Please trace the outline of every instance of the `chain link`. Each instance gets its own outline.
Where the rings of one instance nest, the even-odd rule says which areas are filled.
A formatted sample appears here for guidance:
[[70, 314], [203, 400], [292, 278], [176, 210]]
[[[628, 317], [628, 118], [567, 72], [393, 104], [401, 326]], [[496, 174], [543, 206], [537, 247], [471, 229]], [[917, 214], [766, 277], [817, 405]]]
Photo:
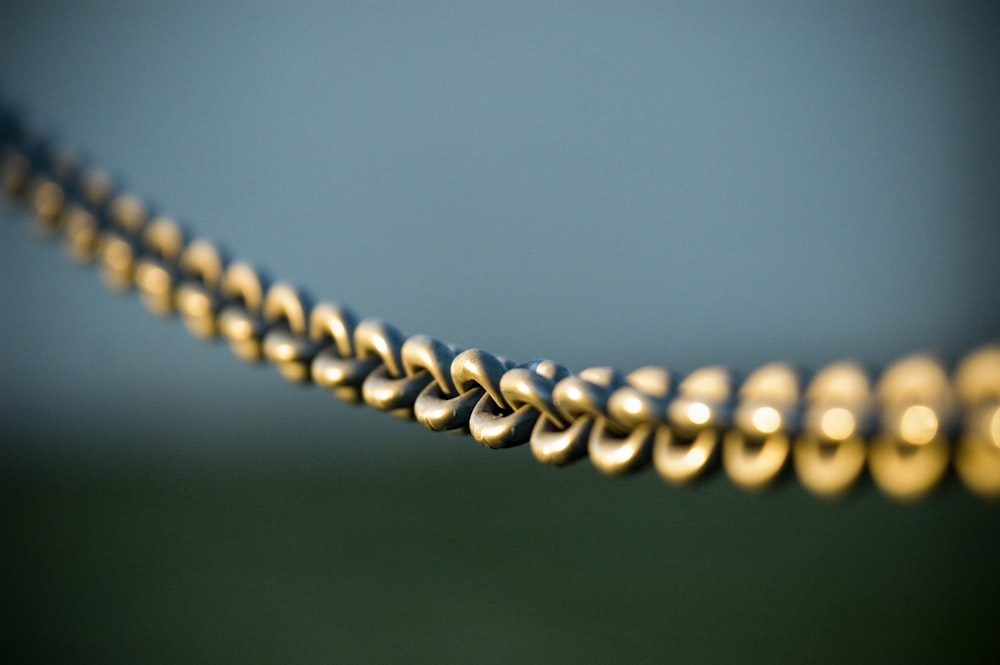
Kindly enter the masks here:
[[603, 366], [574, 373], [548, 359], [519, 364], [478, 349], [463, 350], [423, 335], [408, 336], [386, 322], [360, 318], [343, 304], [313, 303], [306, 293], [286, 283], [274, 282], [248, 263], [230, 260], [213, 242], [193, 238], [170, 217], [154, 216], [141, 198], [118, 190], [104, 171], [84, 167], [68, 152], [54, 150], [42, 136], [27, 129], [0, 105], [0, 182], [6, 195], [31, 210], [36, 230], [44, 236], [62, 236], [73, 260], [96, 263], [105, 282], [114, 290], [136, 289], [148, 310], [160, 316], [178, 314], [193, 337], [226, 339], [237, 357], [250, 362], [269, 361], [290, 382], [314, 382], [346, 402], [360, 402], [438, 431], [469, 433], [484, 447], [503, 448], [527, 444], [538, 461], [558, 467], [588, 456], [599, 471], [617, 476], [652, 465], [667, 484], [685, 485], [720, 467], [737, 486], [756, 491], [794, 473], [809, 491], [824, 498], [843, 495], [867, 472], [881, 491], [898, 500], [912, 500], [929, 494], [952, 467], [967, 488], [983, 498], [1000, 498], [1000, 345], [989, 345], [967, 354], [950, 374], [938, 360], [921, 354], [899, 360], [878, 375], [850, 362], [833, 363], [808, 378], [791, 366], [779, 363], [762, 366], [740, 381], [725, 367], [704, 367], [681, 378], [660, 367], [643, 367], [627, 375]]

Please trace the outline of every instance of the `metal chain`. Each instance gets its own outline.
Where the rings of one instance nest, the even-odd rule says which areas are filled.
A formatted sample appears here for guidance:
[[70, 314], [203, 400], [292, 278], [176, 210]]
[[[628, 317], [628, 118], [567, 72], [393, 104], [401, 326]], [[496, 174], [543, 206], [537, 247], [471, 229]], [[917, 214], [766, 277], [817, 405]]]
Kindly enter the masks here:
[[558, 363], [541, 359], [519, 364], [478, 349], [459, 349], [427, 336], [405, 334], [386, 322], [359, 318], [346, 306], [312, 302], [303, 292], [283, 282], [273, 282], [247, 262], [229, 260], [212, 242], [190, 238], [172, 218], [152, 215], [142, 198], [118, 190], [105, 171], [83, 167], [70, 152], [58, 150], [0, 106], [0, 165], [5, 195], [31, 210], [37, 230], [46, 236], [61, 235], [75, 261], [95, 263], [112, 290], [136, 289], [144, 305], [156, 315], [179, 314], [189, 331], [197, 338], [224, 338], [241, 360], [270, 362], [291, 382], [314, 382], [347, 402], [361, 402], [436, 431], [466, 432], [485, 447], [504, 448], [527, 444], [538, 461], [559, 467], [587, 456], [602, 474], [623, 475], [651, 465], [671, 485], [690, 484], [720, 467], [741, 488], [759, 491], [794, 469], [799, 481], [816, 496], [833, 497], [845, 493], [867, 472], [880, 489], [897, 500], [924, 497], [953, 469], [966, 487], [981, 497], [1000, 498], [1000, 345], [989, 345], [965, 355], [950, 374], [937, 359], [923, 355], [902, 358], [877, 375], [852, 362], [839, 362], [818, 370], [810, 379], [785, 363], [767, 364], [741, 379], [724, 367], [705, 367], [682, 377], [660, 367], [643, 367], [625, 375], [609, 367], [592, 367], [574, 374]]

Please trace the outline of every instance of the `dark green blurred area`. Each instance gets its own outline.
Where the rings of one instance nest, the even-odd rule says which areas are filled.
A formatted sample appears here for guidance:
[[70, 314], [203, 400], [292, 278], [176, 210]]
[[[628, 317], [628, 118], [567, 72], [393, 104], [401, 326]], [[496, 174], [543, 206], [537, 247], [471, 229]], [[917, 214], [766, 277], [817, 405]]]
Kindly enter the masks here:
[[[204, 457], [139, 454], [46, 463], [9, 457], [0, 466], [0, 545], [4, 609], [1, 652], [17, 656], [6, 662], [457, 662], [994, 662], [1000, 647], [995, 617], [1000, 547], [997, 506], [977, 501], [959, 487], [948, 487], [923, 505], [903, 508], [867, 487], [840, 503], [820, 503], [792, 481], [761, 497], [742, 494], [719, 475], [695, 489], [669, 489], [651, 472], [624, 481], [601, 477], [586, 463], [558, 472], [537, 464], [526, 449], [501, 452], [482, 450], [468, 439], [443, 438], [450, 455], [431, 454], [431, 464], [388, 462], [356, 455], [214, 463]], [[389, 454], [413, 447], [413, 440], [369, 442]], [[32, 432], [7, 430], [15, 440]]]

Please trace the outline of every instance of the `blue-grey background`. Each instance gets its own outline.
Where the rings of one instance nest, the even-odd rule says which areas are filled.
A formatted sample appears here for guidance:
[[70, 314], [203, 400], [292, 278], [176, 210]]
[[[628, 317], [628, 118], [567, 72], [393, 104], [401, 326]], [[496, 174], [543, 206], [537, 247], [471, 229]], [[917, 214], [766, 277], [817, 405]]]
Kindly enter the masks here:
[[[931, 350], [948, 360], [1000, 333], [1000, 120], [1000, 14], [995, 3], [858, 2], [508, 3], [21, 3], [0, 1], [0, 91], [26, 114], [201, 234], [311, 291], [402, 327], [519, 359], [549, 357], [572, 366], [662, 364], [684, 371], [720, 362], [744, 371], [777, 358], [812, 368], [848, 356], [878, 367], [912, 351]], [[285, 383], [271, 370], [240, 365], [223, 347], [193, 342], [179, 324], [156, 321], [130, 296], [109, 295], [92, 270], [73, 267], [14, 212], [0, 226], [0, 424], [6, 540], [14, 645], [108, 661], [148, 643], [169, 662], [239, 642], [243, 659], [271, 652], [296, 659], [550, 661], [579, 654], [660, 660], [671, 649], [683, 660], [881, 660], [890, 644], [906, 656], [996, 653], [996, 637], [978, 609], [996, 595], [997, 513], [957, 491], [906, 511], [867, 491], [831, 508], [792, 487], [762, 498], [746, 497], [719, 480], [692, 491], [669, 490], [650, 473], [624, 483], [603, 479], [586, 466], [556, 474], [535, 464], [525, 449], [496, 454]], [[353, 587], [355, 594], [333, 593], [333, 579]]]

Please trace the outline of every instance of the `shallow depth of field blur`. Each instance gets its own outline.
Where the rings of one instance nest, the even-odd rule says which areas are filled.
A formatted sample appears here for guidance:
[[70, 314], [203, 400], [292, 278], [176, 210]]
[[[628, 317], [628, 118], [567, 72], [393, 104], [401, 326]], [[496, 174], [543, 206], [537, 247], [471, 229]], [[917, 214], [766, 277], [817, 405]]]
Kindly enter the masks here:
[[[683, 372], [718, 362], [745, 372], [774, 359], [814, 368], [846, 356], [878, 368], [908, 353], [930, 350], [948, 361], [1000, 334], [1000, 45], [1000, 11], [995, 3], [849, 2], [563, 3], [210, 3], [18, 3], [0, 0], [0, 96], [190, 228], [316, 295], [419, 333], [522, 360], [544, 356], [572, 367], [665, 365]], [[92, 269], [70, 265], [58, 243], [40, 241], [18, 210], [5, 205], [0, 218], [0, 648], [21, 662], [410, 662], [964, 662], [990, 662], [1000, 650], [992, 609], [999, 591], [1000, 511], [951, 483], [918, 507], [893, 504], [865, 483], [841, 503], [819, 502], [791, 481], [762, 496], [742, 494], [720, 475], [691, 489], [670, 489], [650, 470], [628, 479], [603, 478], [585, 462], [557, 472], [535, 462], [526, 448], [495, 452], [283, 381], [272, 368], [243, 365], [222, 345], [194, 342], [178, 321], [152, 318], [133, 296], [110, 294]]]

